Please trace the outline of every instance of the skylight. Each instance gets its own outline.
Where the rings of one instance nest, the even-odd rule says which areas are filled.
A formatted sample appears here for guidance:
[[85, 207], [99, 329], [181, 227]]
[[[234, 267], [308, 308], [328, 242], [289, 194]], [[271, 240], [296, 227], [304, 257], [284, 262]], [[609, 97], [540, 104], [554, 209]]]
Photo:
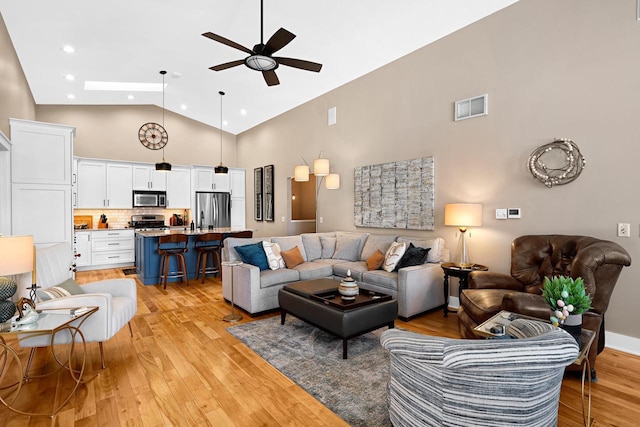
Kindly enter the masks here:
[[101, 91], [117, 91], [140, 92], [162, 92], [163, 88], [161, 83], [146, 83], [124, 82], [115, 82], [93, 81], [85, 81], [84, 88], [86, 90]]

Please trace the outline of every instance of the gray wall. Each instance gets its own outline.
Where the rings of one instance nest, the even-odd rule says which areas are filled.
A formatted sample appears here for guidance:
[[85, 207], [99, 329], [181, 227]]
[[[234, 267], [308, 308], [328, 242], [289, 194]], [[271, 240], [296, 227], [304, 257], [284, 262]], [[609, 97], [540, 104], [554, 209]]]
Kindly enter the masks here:
[[[342, 189], [335, 191], [320, 189], [319, 211], [324, 220], [318, 230], [355, 230], [353, 215], [353, 167], [433, 155], [436, 161], [436, 229], [432, 232], [414, 232], [410, 234], [446, 237], [448, 248], [456, 249], [456, 228], [443, 226], [443, 207], [446, 202], [475, 202], [484, 204], [484, 226], [471, 230], [470, 250], [473, 261], [488, 265], [492, 271], [509, 272], [510, 242], [519, 235], [555, 233], [589, 235], [618, 242], [628, 250], [637, 265], [640, 261], [639, 200], [635, 186], [640, 174], [636, 161], [639, 155], [640, 79], [640, 23], [636, 22], [636, 0], [523, 0], [405, 57], [237, 136], [239, 166], [249, 169], [268, 164], [275, 164], [276, 223], [256, 222], [248, 215], [247, 226], [258, 229], [257, 235], [286, 235], [286, 224], [279, 222], [287, 207], [286, 179], [303, 155], [308, 162], [322, 150], [342, 178]], [[581, 176], [570, 184], [549, 189], [533, 179], [525, 167], [530, 152], [558, 136], [574, 139], [588, 162]], [[608, 330], [640, 338], [636, 264], [624, 270], [613, 295], [607, 317]], [[489, 93], [489, 116], [453, 122], [453, 101]], [[495, 208], [521, 207], [522, 220], [495, 221]], [[617, 222], [632, 223], [632, 238], [616, 238]], [[337, 125], [327, 126], [327, 109], [336, 106]], [[252, 200], [253, 177], [247, 174], [248, 201]], [[376, 228], [357, 230], [379, 232]]]

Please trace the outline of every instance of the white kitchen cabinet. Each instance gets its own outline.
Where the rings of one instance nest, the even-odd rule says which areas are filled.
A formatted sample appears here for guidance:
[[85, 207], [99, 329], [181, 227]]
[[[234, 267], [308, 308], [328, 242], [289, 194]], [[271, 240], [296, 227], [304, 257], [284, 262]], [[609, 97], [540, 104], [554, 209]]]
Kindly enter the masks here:
[[77, 256], [76, 261], [76, 267], [81, 268], [90, 266], [92, 261], [91, 235], [91, 231], [75, 231], [75, 251]]
[[182, 167], [173, 167], [171, 171], [167, 174], [167, 190], [166, 208], [174, 208], [189, 209], [191, 201], [191, 189], [190, 172], [188, 168]]
[[128, 209], [132, 208], [132, 168], [130, 164], [124, 163], [117, 163], [94, 160], [87, 160], [81, 159], [78, 161], [77, 208], [109, 208]]
[[91, 268], [112, 268], [123, 264], [128, 265], [132, 265], [135, 260], [135, 238], [133, 229], [121, 230], [114, 230], [104, 229], [102, 230], [95, 230], [91, 231]]
[[75, 128], [69, 126], [15, 119], [9, 119], [11, 130], [11, 143], [9, 151], [11, 168], [11, 198], [5, 201], [11, 212], [11, 234], [18, 235], [26, 234], [34, 236], [34, 243], [41, 244], [67, 242], [71, 245], [73, 240], [72, 191], [72, 156]]
[[199, 191], [230, 192], [230, 183], [229, 174], [223, 175], [216, 175], [213, 168], [197, 167], [192, 168], [192, 174], [194, 186], [194, 191]]
[[72, 163], [72, 204], [73, 208], [77, 208], [77, 171], [78, 159], [74, 157]]
[[246, 226], [246, 212], [245, 189], [245, 171], [242, 169], [229, 169], [231, 201], [231, 227], [234, 229], [244, 229]]
[[169, 172], [155, 171], [155, 165], [145, 164], [133, 164], [133, 189], [138, 190], [166, 191], [167, 187], [167, 175], [172, 173], [173, 171]]

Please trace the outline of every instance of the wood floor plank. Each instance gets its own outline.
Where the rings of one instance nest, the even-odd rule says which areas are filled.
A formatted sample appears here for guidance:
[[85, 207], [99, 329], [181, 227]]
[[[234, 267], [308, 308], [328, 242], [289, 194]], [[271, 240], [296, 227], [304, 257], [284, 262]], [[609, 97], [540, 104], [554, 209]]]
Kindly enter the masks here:
[[[0, 406], [0, 426], [101, 426], [109, 427], [132, 426], [146, 427], [165, 426], [319, 426], [348, 426], [343, 420], [226, 331], [227, 327], [279, 315], [274, 313], [253, 317], [239, 310], [244, 319], [232, 325], [221, 318], [232, 311], [230, 305], [223, 299], [220, 279], [207, 277], [204, 284], [192, 280], [189, 286], [170, 283], [165, 291], [161, 286], [145, 286], [136, 280], [138, 296], [138, 311], [132, 322], [133, 338], [126, 326], [112, 339], [104, 344], [107, 368], [101, 371], [98, 343], [88, 343], [88, 371], [100, 371], [97, 377], [85, 384], [52, 422], [46, 417], [25, 417]], [[592, 386], [592, 417], [596, 426], [636, 426], [640, 417], [640, 357], [607, 348], [598, 358], [598, 382]], [[459, 338], [458, 319], [454, 312], [445, 318], [441, 311], [435, 311], [406, 322], [396, 321], [397, 327], [424, 334]], [[61, 373], [40, 379], [29, 384], [19, 402], [22, 406], [42, 408], [52, 403], [52, 396], [61, 396], [71, 383]], [[582, 426], [582, 413], [580, 409], [580, 379], [574, 375], [566, 375], [563, 381], [558, 426]], [[81, 284], [109, 278], [125, 277], [120, 269], [80, 272], [75, 279]], [[47, 350], [39, 349], [34, 360], [32, 374], [46, 373], [56, 366]], [[21, 358], [25, 362], [30, 350], [17, 347]]]

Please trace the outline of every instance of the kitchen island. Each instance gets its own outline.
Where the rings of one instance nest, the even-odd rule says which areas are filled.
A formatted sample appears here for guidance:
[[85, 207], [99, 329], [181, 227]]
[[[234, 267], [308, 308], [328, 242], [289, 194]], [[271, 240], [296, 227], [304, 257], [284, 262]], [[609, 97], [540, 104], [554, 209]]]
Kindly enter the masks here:
[[[159, 283], [160, 279], [160, 263], [161, 257], [157, 252], [159, 236], [180, 234], [188, 236], [187, 253], [184, 254], [189, 280], [197, 278], [197, 262], [198, 254], [194, 247], [198, 236], [209, 233], [221, 233], [223, 238], [232, 237], [240, 232], [249, 231], [242, 229], [221, 228], [202, 230], [198, 229], [194, 230], [187, 228], [174, 228], [167, 230], [135, 231], [135, 254], [136, 272], [139, 279], [144, 285], [150, 285]], [[178, 270], [173, 256], [169, 266], [170, 271]], [[175, 278], [168, 281], [180, 281]]]

